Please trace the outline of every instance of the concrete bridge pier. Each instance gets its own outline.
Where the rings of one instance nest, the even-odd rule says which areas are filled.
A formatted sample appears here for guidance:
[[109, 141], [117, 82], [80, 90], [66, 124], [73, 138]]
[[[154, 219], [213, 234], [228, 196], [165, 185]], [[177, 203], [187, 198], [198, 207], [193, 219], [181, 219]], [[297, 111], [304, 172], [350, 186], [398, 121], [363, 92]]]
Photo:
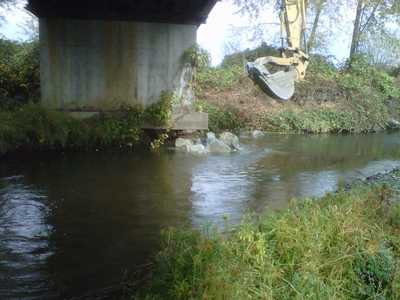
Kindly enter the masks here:
[[40, 21], [41, 71], [42, 102], [49, 108], [74, 112], [89, 113], [118, 110], [122, 106], [141, 104], [145, 107], [158, 101], [162, 91], [174, 91], [181, 97], [174, 107], [176, 129], [207, 129], [209, 120], [206, 115], [194, 112], [191, 93], [183, 90], [190, 88], [185, 80], [187, 71], [183, 58], [185, 51], [195, 45], [198, 25], [203, 22], [216, 1], [204, 0], [183, 1], [179, 0], [146, 1], [116, 0], [87, 0], [75, 1], [29, 0], [28, 9], [38, 16]]

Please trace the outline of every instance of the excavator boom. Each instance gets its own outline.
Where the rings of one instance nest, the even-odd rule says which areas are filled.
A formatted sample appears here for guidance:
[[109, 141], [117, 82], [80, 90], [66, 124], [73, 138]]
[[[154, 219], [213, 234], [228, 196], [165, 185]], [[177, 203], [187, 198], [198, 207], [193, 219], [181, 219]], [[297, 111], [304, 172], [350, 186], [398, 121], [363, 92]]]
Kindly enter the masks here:
[[[304, 35], [306, 23], [306, 0], [281, 0], [281, 10], [280, 14], [281, 28], [281, 34], [286, 33], [286, 39], [287, 47], [282, 49], [282, 57], [276, 57], [271, 56], [259, 58], [253, 62], [247, 63], [247, 70], [250, 77], [256, 84], [260, 86], [262, 90], [272, 97], [282, 100], [288, 100], [293, 96], [295, 89], [295, 81], [300, 81], [304, 79], [305, 74], [309, 61], [308, 55], [306, 54], [307, 48], [306, 44], [303, 51], [301, 45], [304, 40]], [[269, 64], [279, 66], [285, 68], [275, 73], [271, 74], [266, 67]]]

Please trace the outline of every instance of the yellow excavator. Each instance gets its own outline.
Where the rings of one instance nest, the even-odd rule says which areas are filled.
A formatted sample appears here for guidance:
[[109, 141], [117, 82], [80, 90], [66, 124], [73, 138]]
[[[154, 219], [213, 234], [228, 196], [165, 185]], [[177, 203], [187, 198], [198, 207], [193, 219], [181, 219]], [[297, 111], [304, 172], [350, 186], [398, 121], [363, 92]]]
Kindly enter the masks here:
[[[295, 82], [300, 81], [304, 79], [306, 70], [309, 63], [309, 59], [305, 36], [306, 22], [306, 14], [307, 0], [281, 0], [280, 6], [281, 40], [281, 57], [268, 56], [259, 58], [252, 62], [248, 62], [246, 68], [251, 79], [266, 93], [272, 97], [285, 101], [290, 99], [293, 95], [295, 91]], [[272, 73], [267, 70], [267, 65], [273, 65], [281, 68], [278, 72]], [[285, 39], [287, 45], [285, 46]]]

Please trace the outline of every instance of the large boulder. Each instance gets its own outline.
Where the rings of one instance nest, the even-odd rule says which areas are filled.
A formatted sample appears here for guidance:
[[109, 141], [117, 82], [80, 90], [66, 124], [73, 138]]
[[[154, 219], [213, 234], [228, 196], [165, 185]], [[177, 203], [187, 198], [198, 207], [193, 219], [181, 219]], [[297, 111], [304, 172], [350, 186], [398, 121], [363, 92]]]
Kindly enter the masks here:
[[230, 153], [232, 148], [220, 140], [216, 139], [213, 140], [210, 140], [207, 145], [207, 148], [206, 148], [208, 152], [215, 154]]
[[202, 154], [206, 154], [207, 152], [207, 150], [205, 146], [201, 144], [194, 144], [196, 145], [192, 145], [189, 150], [190, 153], [202, 155]]
[[206, 140], [207, 144], [211, 142], [216, 140], [217, 139], [215, 133], [211, 132], [208, 132], [207, 134], [207, 138]]
[[388, 122], [388, 127], [391, 129], [400, 129], [400, 122], [394, 119], [390, 119]]
[[258, 130], [254, 130], [252, 133], [252, 137], [255, 138], [259, 138], [264, 136], [264, 133], [262, 131]]
[[231, 147], [232, 149], [237, 150], [238, 150], [240, 146], [239, 142], [239, 138], [237, 136], [230, 132], [225, 132], [221, 134], [219, 138], [222, 142]]

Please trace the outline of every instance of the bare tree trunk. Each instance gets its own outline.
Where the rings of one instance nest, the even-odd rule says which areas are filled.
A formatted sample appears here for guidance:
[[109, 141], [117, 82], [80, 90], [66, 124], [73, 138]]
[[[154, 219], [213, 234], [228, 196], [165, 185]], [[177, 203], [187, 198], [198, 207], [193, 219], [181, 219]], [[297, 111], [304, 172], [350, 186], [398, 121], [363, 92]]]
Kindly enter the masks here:
[[309, 39], [308, 40], [308, 48], [310, 52], [315, 46], [317, 29], [319, 24], [320, 17], [322, 12], [325, 1], [323, 0], [318, 3], [316, 7], [316, 13], [312, 27], [312, 28]]
[[360, 40], [361, 19], [363, 10], [363, 0], [358, 0], [356, 15], [353, 32], [349, 59], [352, 61], [358, 49]]

